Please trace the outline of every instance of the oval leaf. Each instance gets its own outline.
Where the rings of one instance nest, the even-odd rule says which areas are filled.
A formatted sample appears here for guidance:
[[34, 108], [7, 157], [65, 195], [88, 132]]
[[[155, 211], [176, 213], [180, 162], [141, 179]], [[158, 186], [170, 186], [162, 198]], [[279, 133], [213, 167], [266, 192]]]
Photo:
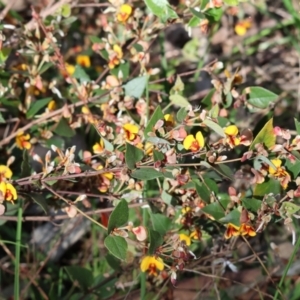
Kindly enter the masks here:
[[107, 236], [104, 241], [104, 244], [110, 253], [112, 255], [120, 259], [121, 260], [125, 260], [126, 258], [127, 250], [128, 246], [126, 241], [124, 238], [117, 236]]
[[147, 76], [142, 76], [140, 77], [134, 78], [124, 85], [125, 93], [125, 95], [136, 98], [140, 98], [142, 95], [144, 91], [148, 80]]
[[153, 254], [156, 252], [157, 248], [161, 246], [163, 243], [163, 239], [161, 234], [157, 231], [150, 229], [148, 229], [149, 243], [150, 243], [148, 251], [148, 254], [152, 255]]
[[162, 172], [160, 172], [154, 169], [150, 168], [146, 168], [144, 169], [139, 169], [132, 172], [131, 176], [134, 178], [141, 180], [150, 180], [158, 178], [163, 176]]
[[31, 106], [27, 113], [26, 112], [26, 117], [29, 118], [30, 118], [34, 116], [43, 108], [53, 99], [49, 97], [50, 98], [41, 99], [34, 102]]
[[144, 131], [144, 135], [147, 137], [148, 132], [151, 132], [153, 128], [159, 119], [160, 120], [164, 118], [164, 115], [160, 106], [157, 106], [157, 107], [154, 112], [149, 121]]
[[268, 90], [261, 87], [248, 87], [242, 92], [247, 94], [247, 102], [253, 106], [253, 107], [263, 109], [268, 108], [271, 103], [276, 101], [278, 97], [278, 95]]
[[225, 217], [225, 211], [230, 201], [230, 200], [225, 199], [217, 202], [212, 203], [206, 206], [201, 209], [204, 213], [206, 213], [210, 215], [215, 219], [218, 220], [224, 217]]
[[175, 105], [186, 108], [186, 106], [187, 108], [190, 104], [186, 98], [178, 94], [174, 94], [169, 97], [172, 103]]
[[223, 129], [220, 125], [216, 123], [211, 120], [207, 119], [206, 118], [203, 122], [204, 124], [215, 132], [222, 137], [225, 138], [226, 136]]
[[133, 169], [136, 167], [136, 163], [141, 161], [144, 155], [144, 152], [140, 149], [128, 143], [126, 143], [126, 147], [125, 158], [126, 163], [129, 169]]
[[122, 199], [115, 208], [111, 214], [108, 223], [108, 234], [116, 228], [118, 228], [122, 226], [128, 222], [129, 214], [128, 203], [125, 201], [127, 200]]
[[268, 149], [273, 146], [275, 145], [276, 137], [273, 131], [273, 118], [271, 118], [265, 125], [257, 135], [251, 144], [249, 148], [251, 150], [253, 150], [255, 146], [255, 145], [260, 143], [265, 145]]
[[70, 277], [72, 281], [77, 281], [81, 288], [86, 290], [87, 289], [93, 285], [94, 280], [93, 275], [91, 271], [85, 268], [77, 266], [69, 266], [64, 268]]

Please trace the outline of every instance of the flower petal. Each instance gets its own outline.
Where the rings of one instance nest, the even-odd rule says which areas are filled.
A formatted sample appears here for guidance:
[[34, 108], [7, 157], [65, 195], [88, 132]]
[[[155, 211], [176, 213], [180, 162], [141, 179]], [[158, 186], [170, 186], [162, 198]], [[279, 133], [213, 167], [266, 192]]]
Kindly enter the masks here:
[[191, 134], [189, 135], [184, 139], [183, 144], [184, 148], [187, 150], [189, 150], [192, 144], [195, 140], [194, 136]]

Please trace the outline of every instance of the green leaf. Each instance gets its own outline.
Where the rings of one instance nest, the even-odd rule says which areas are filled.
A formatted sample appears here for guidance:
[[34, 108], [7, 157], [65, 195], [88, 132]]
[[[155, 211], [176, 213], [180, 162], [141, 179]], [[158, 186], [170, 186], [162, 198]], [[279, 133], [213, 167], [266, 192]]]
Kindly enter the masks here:
[[209, 21], [210, 23], [214, 23], [219, 22], [223, 14], [223, 12], [222, 8], [211, 8], [213, 9], [209, 9], [206, 11], [204, 13], [206, 17]]
[[181, 77], [177, 75], [175, 83], [173, 87], [171, 88], [170, 93], [172, 95], [176, 94], [180, 92], [183, 92], [184, 88], [184, 84], [181, 79]]
[[90, 35], [92, 36], [89, 36], [90, 41], [93, 43], [94, 43], [98, 44], [103, 43], [102, 39], [97, 36], [96, 36]]
[[153, 127], [154, 127], [158, 120], [160, 120], [164, 118], [164, 115], [160, 106], [157, 106], [157, 107], [151, 117], [144, 131], [145, 138], [146, 137], [148, 137], [148, 133], [152, 131]]
[[287, 158], [285, 165], [284, 165], [289, 172], [290, 173], [292, 173], [294, 178], [296, 178], [298, 175], [300, 171], [300, 161], [298, 158], [295, 163], [293, 163], [288, 159]]
[[128, 222], [129, 214], [128, 203], [123, 199], [122, 198], [111, 214], [109, 218], [107, 232], [108, 230], [108, 234], [116, 228], [122, 227], [124, 225]]
[[200, 19], [206, 19], [206, 16], [204, 15], [205, 14], [193, 8], [190, 8], [191, 13], [195, 16]]
[[233, 209], [235, 210], [230, 211], [226, 216], [218, 220], [224, 224], [231, 223], [237, 226], [240, 226], [240, 217], [241, 213], [237, 209]]
[[122, 80], [125, 81], [126, 81], [129, 75], [130, 69], [130, 65], [128, 61], [126, 62], [118, 65], [118, 66], [111, 70], [111, 74], [116, 76], [118, 79], [119, 74], [122, 73]]
[[271, 103], [276, 101], [278, 99], [278, 95], [268, 90], [261, 87], [247, 87], [247, 88], [243, 90], [243, 94], [246, 94], [247, 98], [247, 102], [256, 108], [264, 109], [268, 108]]
[[104, 244], [110, 253], [112, 255], [116, 257], [121, 260], [125, 260], [126, 258], [127, 251], [128, 245], [126, 241], [123, 237], [117, 236], [107, 236], [104, 241]]
[[200, 182], [199, 182], [195, 180], [194, 182], [195, 184], [196, 191], [198, 195], [204, 202], [209, 203], [210, 203], [210, 190], [206, 187], [204, 183]]
[[155, 253], [158, 247], [160, 247], [163, 243], [163, 238], [161, 234], [157, 231], [150, 229], [148, 229], [148, 234], [149, 240], [150, 246], [149, 244], [148, 254], [151, 255]]
[[126, 147], [125, 158], [126, 163], [129, 169], [133, 169], [136, 167], [136, 163], [140, 162], [144, 156], [144, 152], [140, 149], [128, 143], [126, 143]]
[[11, 48], [2, 47], [0, 51], [0, 65], [4, 64], [7, 59], [9, 56], [11, 52]]
[[295, 127], [298, 135], [300, 135], [300, 122], [295, 118], [294, 117]]
[[105, 149], [108, 151], [112, 152], [114, 149], [114, 147], [112, 143], [111, 143], [106, 139], [102, 136], [101, 137], [102, 141], [103, 139]]
[[271, 193], [275, 195], [280, 193], [281, 189], [281, 186], [279, 181], [273, 178], [270, 178], [269, 180], [260, 184], [257, 184], [254, 190], [254, 195], [257, 196], [264, 196]]
[[30, 107], [26, 114], [27, 119], [28, 118], [31, 118], [36, 115], [39, 111], [47, 105], [52, 99], [50, 96], [49, 98], [41, 99], [34, 102]]
[[214, 88], [212, 89], [211, 89], [207, 95], [202, 99], [201, 104], [206, 105], [204, 106], [208, 109], [211, 109], [212, 107], [212, 98], [215, 93], [216, 93], [216, 89]]
[[203, 123], [219, 135], [224, 138], [226, 137], [226, 136], [223, 129], [220, 125], [216, 123], [211, 120], [207, 119], [206, 118], [203, 122]]
[[146, 76], [140, 76], [142, 77], [137, 77], [131, 80], [123, 86], [125, 90], [125, 95], [139, 99], [142, 95], [144, 91], [148, 81], [148, 77]]
[[76, 132], [70, 127], [66, 119], [65, 118], [61, 118], [59, 122], [53, 131], [58, 135], [64, 137], [70, 137], [74, 136]]
[[120, 270], [121, 268], [121, 263], [119, 259], [118, 259], [114, 256], [112, 254], [108, 253], [105, 258], [106, 258], [106, 260], [110, 267], [115, 270]]
[[176, 18], [178, 17], [175, 11], [170, 8], [167, 0], [145, 0], [146, 5], [151, 12], [155, 15], [160, 18], [162, 22], [166, 22], [169, 19]]
[[187, 27], [196, 27], [201, 23], [201, 19], [197, 18], [199, 17], [193, 16], [189, 21], [187, 25], [189, 26]]
[[245, 198], [243, 199], [242, 200], [243, 206], [248, 210], [252, 211], [253, 212], [257, 213], [257, 212], [261, 207], [262, 201], [254, 198], [250, 199], [249, 198]]
[[185, 119], [188, 113], [185, 107], [181, 107], [178, 111], [176, 115], [176, 118], [179, 123], [182, 123]]
[[210, 117], [215, 119], [218, 118], [220, 109], [218, 104], [215, 104], [211, 109], [209, 112], [209, 115]]
[[161, 214], [151, 214], [151, 219], [153, 227], [153, 229], [159, 233], [163, 236], [165, 235], [165, 234], [169, 229], [172, 223], [171, 219]]
[[190, 104], [186, 98], [178, 94], [174, 94], [169, 97], [170, 99], [173, 104], [174, 105], [175, 105], [186, 108], [186, 106], [187, 108]]
[[77, 266], [67, 266], [69, 267], [65, 267], [65, 269], [68, 274], [73, 282], [76, 281], [77, 281], [81, 288], [85, 290], [86, 290], [93, 285], [94, 280], [93, 275], [91, 271], [85, 268]]
[[[45, 198], [45, 195], [36, 193], [32, 193], [32, 192], [28, 194], [36, 204], [37, 204], [42, 208], [46, 215], [47, 214], [48, 214], [49, 209]], [[48, 182], [47, 183], [48, 185]]]
[[163, 176], [162, 172], [160, 172], [152, 168], [144, 168], [142, 169], [134, 170], [131, 175], [132, 177], [137, 179], [140, 180], [150, 180], [158, 178]]
[[212, 203], [202, 208], [201, 211], [210, 215], [216, 219], [217, 220], [221, 219], [221, 218], [225, 217], [225, 211], [230, 201], [230, 200], [225, 199], [217, 202]]
[[225, 177], [231, 180], [232, 182], [234, 179], [234, 174], [231, 168], [225, 164], [216, 164], [218, 165], [214, 165], [213, 168], [216, 171], [224, 177]]
[[249, 150], [251, 150], [255, 149], [255, 145], [260, 143], [265, 145], [268, 149], [273, 146], [275, 145], [276, 137], [273, 131], [273, 118], [271, 118], [265, 125], [257, 135], [251, 144], [249, 148]]
[[27, 177], [31, 175], [31, 168], [29, 160], [29, 153], [28, 151], [24, 149], [23, 152], [23, 160], [21, 164], [21, 178], [23, 178]]
[[161, 151], [153, 150], [153, 156], [154, 162], [161, 161], [165, 159], [165, 156]]
[[258, 155], [258, 156], [254, 158], [254, 160], [253, 165], [255, 170], [260, 170], [262, 167], [262, 163], [264, 163], [268, 165], [276, 170], [277, 169], [275, 165], [266, 157], [262, 155]]
[[90, 77], [89, 76], [86, 72], [81, 66], [77, 65], [76, 64], [75, 70], [72, 76], [73, 77], [80, 80], [82, 82], [86, 82], [90, 81]]
[[145, 140], [148, 142], [154, 145], [170, 145], [170, 142], [164, 139], [156, 137], [149, 137]]

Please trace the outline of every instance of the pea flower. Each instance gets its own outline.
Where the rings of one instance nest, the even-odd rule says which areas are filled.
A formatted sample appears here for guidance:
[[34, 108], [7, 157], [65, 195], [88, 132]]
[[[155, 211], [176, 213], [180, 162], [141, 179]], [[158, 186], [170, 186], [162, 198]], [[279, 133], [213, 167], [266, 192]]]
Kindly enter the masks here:
[[109, 61], [108, 66], [111, 70], [112, 69], [116, 66], [119, 65], [121, 60], [123, 56], [123, 53], [121, 47], [119, 45], [115, 44], [112, 51], [110, 51], [109, 56]]
[[167, 114], [165, 115], [164, 116], [164, 120], [166, 125], [169, 126], [173, 126], [174, 124], [174, 118], [171, 114]]
[[191, 150], [192, 152], [196, 152], [203, 148], [204, 146], [204, 138], [201, 132], [197, 132], [195, 137], [191, 134], [185, 137], [184, 142], [183, 140], [183, 145], [186, 150]]
[[244, 236], [248, 235], [252, 237], [256, 235], [256, 233], [254, 229], [251, 225], [244, 223], [240, 225], [242, 226], [237, 226], [231, 223], [228, 223], [227, 228], [225, 234], [225, 238], [228, 239], [232, 237], [233, 236], [237, 236], [241, 235]]
[[78, 55], [76, 58], [76, 63], [81, 66], [84, 67], [89, 68], [91, 65], [90, 57], [86, 55]]
[[251, 28], [252, 25], [251, 20], [247, 19], [245, 20], [239, 21], [235, 26], [235, 28], [234, 28], [237, 35], [242, 36], [244, 36], [247, 32], [249, 28]]
[[190, 236], [189, 236], [185, 234], [179, 234], [179, 237], [180, 241], [184, 241], [187, 246], [190, 246], [191, 244], [191, 240]]
[[138, 126], [137, 126], [133, 124], [128, 123], [124, 125], [123, 128], [125, 135], [125, 139], [128, 141], [133, 141], [137, 136], [139, 130]]
[[0, 184], [1, 200], [3, 200], [9, 201], [13, 203], [13, 201], [17, 199], [17, 192], [15, 188], [12, 184], [2, 181]]
[[105, 148], [103, 139], [100, 139], [100, 142], [95, 144], [94, 146], [93, 144], [93, 152], [96, 154], [101, 154], [104, 150]]
[[17, 147], [21, 149], [21, 150], [25, 149], [29, 150], [31, 147], [31, 143], [29, 142], [30, 136], [29, 134], [24, 135], [24, 133], [23, 132], [19, 132], [16, 137], [16, 143]]
[[117, 20], [120, 22], [124, 23], [128, 20], [132, 13], [132, 8], [131, 6], [127, 4], [123, 4], [120, 8], [118, 13], [117, 16]]
[[232, 148], [236, 146], [240, 145], [241, 139], [238, 135], [239, 131], [236, 125], [231, 125], [225, 128], [224, 127], [224, 132], [226, 135], [226, 143]]
[[274, 164], [274, 165], [276, 168], [274, 170], [273, 166], [269, 166], [269, 174], [273, 177], [277, 178], [280, 182], [281, 186], [285, 189], [286, 189], [288, 184], [291, 180], [291, 176], [289, 174], [285, 169], [285, 168], [281, 166], [282, 162], [280, 159], [274, 159], [270, 161]]
[[141, 264], [140, 263], [140, 268], [142, 272], [146, 272], [146, 271], [152, 276], [157, 276], [158, 274], [157, 270], [162, 271], [164, 268], [164, 264], [162, 259], [158, 257], [152, 256], [147, 256], [143, 258]]
[[145, 241], [147, 238], [147, 232], [144, 226], [137, 226], [139, 227], [132, 228], [132, 231], [135, 235], [138, 241]]
[[47, 108], [49, 112], [50, 112], [55, 110], [56, 108], [56, 104], [55, 100], [52, 100], [48, 103]]
[[12, 172], [10, 168], [4, 165], [0, 165], [0, 181], [2, 182], [4, 178], [9, 179], [12, 177]]
[[65, 63], [65, 67], [67, 74], [62, 74], [65, 76], [72, 76], [74, 74], [75, 70], [75, 66], [67, 63]]

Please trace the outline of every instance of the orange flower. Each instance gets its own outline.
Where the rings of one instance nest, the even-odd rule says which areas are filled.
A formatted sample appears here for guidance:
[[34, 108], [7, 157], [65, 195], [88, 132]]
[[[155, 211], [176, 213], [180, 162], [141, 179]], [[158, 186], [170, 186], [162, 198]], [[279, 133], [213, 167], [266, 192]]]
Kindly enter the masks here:
[[123, 56], [123, 53], [121, 47], [119, 45], [115, 44], [113, 47], [113, 51], [111, 51], [109, 57], [109, 61], [108, 65], [110, 69], [112, 69], [116, 66], [119, 65], [121, 60]]
[[0, 187], [1, 199], [12, 202], [17, 199], [17, 192], [15, 188], [12, 184], [2, 181], [0, 184]]
[[191, 150], [192, 152], [196, 152], [203, 148], [204, 146], [204, 138], [201, 132], [197, 132], [195, 137], [191, 134], [187, 136], [186, 137], [183, 142], [183, 145], [186, 150]]
[[131, 6], [127, 4], [123, 4], [120, 8], [118, 13], [117, 15], [117, 19], [120, 23], [121, 22], [125, 23], [128, 19], [132, 13], [132, 8]]
[[93, 152], [96, 154], [101, 154], [104, 150], [105, 148], [103, 139], [100, 139], [100, 142], [95, 144], [93, 147]]
[[225, 233], [225, 238], [228, 239], [232, 237], [233, 236], [237, 236], [241, 235], [244, 236], [248, 235], [252, 237], [257, 235], [253, 227], [252, 226], [245, 223], [241, 224], [241, 226], [237, 226], [231, 223], [228, 223], [227, 225], [227, 229]]
[[125, 134], [125, 139], [128, 141], [133, 141], [137, 136], [139, 130], [138, 126], [128, 123], [123, 126], [123, 127]]
[[240, 227], [235, 225], [231, 223], [228, 223], [226, 232], [225, 233], [225, 238], [228, 239], [232, 237], [233, 236], [239, 236], [240, 234], [239, 229]]
[[17, 147], [21, 149], [25, 149], [29, 150], [31, 147], [31, 143], [29, 142], [30, 136], [29, 134], [24, 135], [24, 133], [23, 132], [19, 132], [16, 137], [16, 143]]
[[247, 19], [245, 20], [239, 21], [235, 26], [235, 30], [236, 34], [240, 36], [244, 36], [247, 32], [249, 28], [251, 28], [252, 25], [251, 20]]
[[86, 55], [78, 55], [76, 58], [76, 63], [81, 66], [84, 67], [89, 68], [91, 65], [90, 57]]
[[146, 272], [146, 271], [150, 274], [148, 275], [157, 276], [158, 274], [157, 270], [162, 271], [164, 268], [164, 263], [162, 259], [158, 257], [152, 256], [147, 256], [145, 257], [144, 257], [141, 263], [140, 268], [142, 272]]

